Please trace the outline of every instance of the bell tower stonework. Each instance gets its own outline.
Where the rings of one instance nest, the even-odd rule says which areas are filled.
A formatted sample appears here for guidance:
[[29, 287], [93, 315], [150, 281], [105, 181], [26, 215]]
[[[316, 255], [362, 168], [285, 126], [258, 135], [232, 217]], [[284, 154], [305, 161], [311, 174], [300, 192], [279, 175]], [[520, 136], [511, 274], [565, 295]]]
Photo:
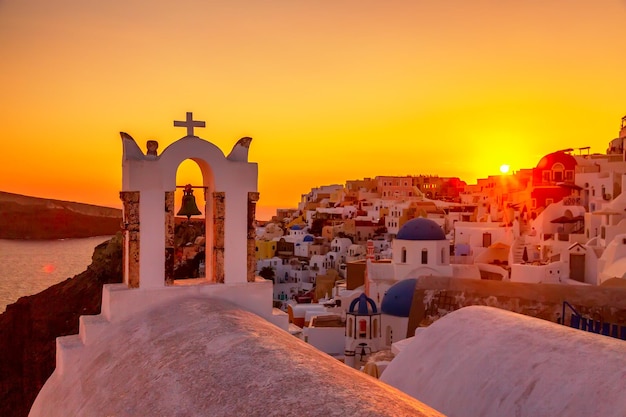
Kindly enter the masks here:
[[254, 267], [254, 228], [255, 206], [259, 196], [257, 189], [258, 171], [257, 164], [248, 162], [248, 154], [251, 138], [246, 137], [238, 140], [228, 157], [215, 145], [195, 135], [195, 128], [205, 127], [205, 122], [193, 120], [193, 114], [188, 112], [185, 121], [175, 121], [174, 126], [187, 128], [187, 135], [168, 146], [160, 155], [157, 150], [159, 144], [153, 140], [148, 143], [148, 151], [145, 155], [131, 136], [122, 132], [123, 156], [122, 190], [119, 195], [123, 203], [124, 242], [124, 283], [131, 288], [159, 288], [173, 283], [174, 248], [174, 194], [177, 169], [183, 161], [190, 159], [198, 163], [202, 176], [201, 188], [205, 191], [206, 269], [206, 283], [230, 283], [251, 282], [255, 280]]

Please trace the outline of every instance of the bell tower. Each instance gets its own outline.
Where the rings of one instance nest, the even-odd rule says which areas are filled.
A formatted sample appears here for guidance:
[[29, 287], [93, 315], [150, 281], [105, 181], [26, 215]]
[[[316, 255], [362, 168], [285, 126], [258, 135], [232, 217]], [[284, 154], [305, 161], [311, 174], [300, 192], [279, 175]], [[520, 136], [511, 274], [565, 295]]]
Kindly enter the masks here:
[[[174, 226], [174, 194], [177, 168], [186, 158], [197, 162], [202, 174], [201, 187], [212, 204], [206, 204], [206, 283], [236, 283], [254, 281], [254, 227], [255, 207], [258, 196], [257, 186], [258, 170], [257, 164], [248, 162], [248, 154], [251, 138], [243, 138], [237, 142], [228, 156], [213, 144], [195, 135], [195, 128], [205, 127], [205, 122], [194, 120], [192, 112], [188, 112], [184, 121], [175, 121], [173, 126], [186, 128], [186, 135], [168, 146], [161, 154], [157, 154], [158, 142], [148, 141], [148, 151], [145, 155], [132, 137], [122, 131], [123, 157], [122, 190], [119, 195], [123, 203], [124, 248], [124, 283], [131, 288], [160, 288], [172, 282], [169, 269], [173, 252]], [[193, 197], [193, 191], [190, 186], [184, 195], [190, 202]], [[194, 209], [190, 204], [182, 215], [192, 215]]]
[[346, 314], [345, 352], [345, 364], [358, 369], [370, 354], [378, 351], [380, 346], [381, 332], [381, 314], [378, 310], [374, 301], [363, 292], [358, 298], [353, 299]]

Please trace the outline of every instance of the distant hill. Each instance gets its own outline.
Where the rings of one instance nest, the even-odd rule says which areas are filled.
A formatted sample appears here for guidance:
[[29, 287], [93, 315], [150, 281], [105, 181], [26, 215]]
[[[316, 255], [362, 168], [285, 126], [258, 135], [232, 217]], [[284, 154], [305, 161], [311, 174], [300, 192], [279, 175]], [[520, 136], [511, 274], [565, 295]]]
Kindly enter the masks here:
[[120, 209], [92, 205], [73, 202], [32, 197], [0, 191], [0, 239], [52, 239], [77, 238], [115, 234], [120, 229], [122, 214]]

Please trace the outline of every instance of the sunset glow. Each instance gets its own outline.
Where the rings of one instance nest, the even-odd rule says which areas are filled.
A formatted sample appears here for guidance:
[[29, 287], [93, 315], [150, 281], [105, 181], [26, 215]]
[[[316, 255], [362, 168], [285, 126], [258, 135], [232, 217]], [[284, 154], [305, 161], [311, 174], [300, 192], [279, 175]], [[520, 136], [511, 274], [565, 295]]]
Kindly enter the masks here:
[[[626, 18], [626, 4], [623, 0], [528, 2], [446, 0], [424, 1], [263, 2], [246, 0], [201, 2], [197, 0], [106, 2], [28, 0], [0, 3], [0, 51], [5, 65], [0, 66], [0, 88], [2, 92], [0, 190], [12, 192], [119, 207], [122, 150], [118, 131], [126, 131], [145, 149], [147, 139], [159, 140], [159, 153], [186, 133], [172, 124], [193, 110], [195, 119], [206, 121], [206, 128], [197, 130], [197, 135], [216, 144], [226, 155], [239, 137], [253, 136], [249, 160], [259, 164], [259, 211], [264, 218], [277, 207], [293, 207], [311, 187], [378, 175], [428, 174], [459, 177], [469, 183], [495, 173], [503, 160], [516, 169], [534, 167], [542, 156], [559, 149], [590, 146], [592, 152], [605, 153], [607, 143], [616, 136], [621, 118], [626, 112], [626, 89], [623, 23]], [[187, 171], [195, 168], [179, 168], [180, 185], [185, 184]]]

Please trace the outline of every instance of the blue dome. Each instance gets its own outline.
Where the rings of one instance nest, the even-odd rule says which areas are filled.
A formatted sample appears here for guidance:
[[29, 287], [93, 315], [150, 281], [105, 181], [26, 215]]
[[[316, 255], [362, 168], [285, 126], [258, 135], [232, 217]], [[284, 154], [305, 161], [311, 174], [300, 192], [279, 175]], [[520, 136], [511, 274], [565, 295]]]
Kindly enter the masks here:
[[306, 235], [303, 239], [304, 242], [314, 242], [314, 237], [310, 235]]
[[[351, 303], [349, 307], [348, 312], [353, 314], [360, 315], [368, 315], [372, 313], [378, 313], [377, 307], [372, 299], [367, 297], [363, 292], [359, 297], [354, 299]], [[368, 308], [368, 303], [369, 305], [370, 308]], [[355, 312], [355, 308], [357, 309]]]
[[438, 224], [432, 220], [420, 217], [412, 219], [405, 223], [400, 229], [395, 239], [406, 240], [415, 240], [426, 241], [445, 240], [446, 238], [444, 232]]
[[298, 225], [294, 225], [289, 229], [292, 230], [302, 230], [302, 228]]
[[409, 317], [410, 312], [417, 279], [411, 278], [399, 282], [390, 287], [384, 296], [381, 305], [381, 309], [382, 313], [398, 317]]

